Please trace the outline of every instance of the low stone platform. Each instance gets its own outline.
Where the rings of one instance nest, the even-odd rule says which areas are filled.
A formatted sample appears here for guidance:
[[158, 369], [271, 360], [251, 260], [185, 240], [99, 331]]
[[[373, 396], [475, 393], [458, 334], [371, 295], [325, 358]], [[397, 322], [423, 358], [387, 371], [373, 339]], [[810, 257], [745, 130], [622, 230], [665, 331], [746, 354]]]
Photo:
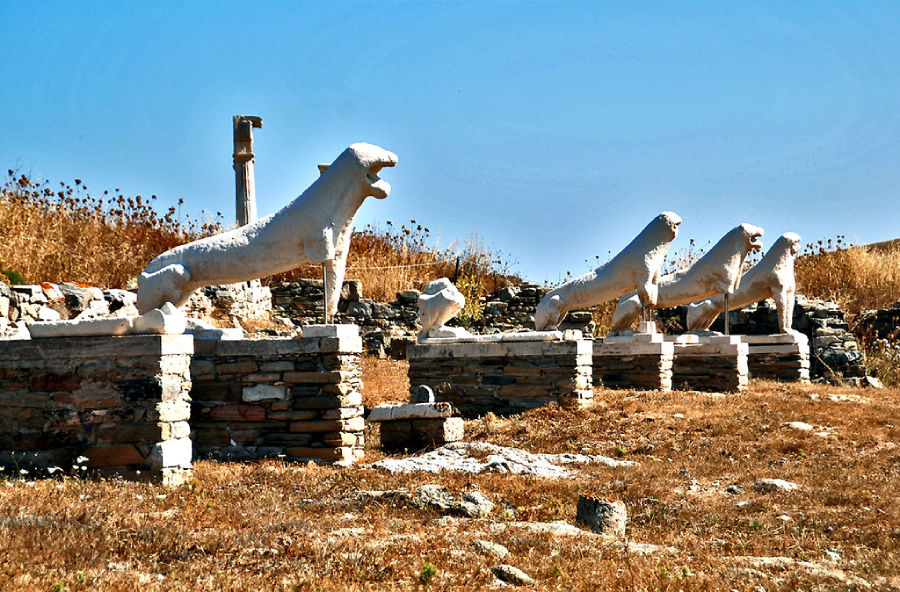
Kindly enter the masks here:
[[748, 365], [749, 345], [742, 341], [742, 336], [702, 335], [685, 334], [677, 336], [665, 336], [666, 341], [674, 343], [675, 353], [672, 380], [674, 389], [730, 392], [746, 391], [749, 376]]
[[753, 335], [741, 335], [741, 339], [749, 345], [748, 364], [751, 377], [772, 380], [808, 383], [810, 379], [810, 355], [809, 342], [807, 336], [798, 332], [789, 334]]
[[658, 333], [636, 333], [626, 336], [610, 336], [593, 341], [593, 385], [614, 389], [671, 390], [675, 346]]
[[437, 403], [387, 404], [374, 407], [366, 420], [380, 424], [381, 447], [383, 451], [414, 450], [430, 447], [438, 447], [448, 443], [462, 440], [464, 436], [464, 422], [462, 418], [452, 416], [451, 404], [444, 402]]
[[313, 460], [348, 465], [364, 456], [364, 426], [359, 359], [363, 344], [356, 325], [312, 325], [303, 327], [303, 338], [220, 341], [196, 341], [196, 354], [191, 365], [193, 410], [192, 426], [198, 456], [239, 460], [281, 456], [291, 460]]
[[592, 401], [592, 341], [584, 339], [578, 331], [552, 335], [536, 334], [534, 339], [527, 340], [518, 333], [515, 338], [478, 339], [469, 341], [446, 339], [429, 340], [408, 346], [410, 387], [424, 385], [432, 388], [438, 400], [452, 403], [463, 417], [476, 417], [490, 412], [507, 415], [556, 402], [563, 405], [577, 405]]
[[192, 443], [190, 438], [189, 369], [194, 340], [188, 335], [129, 335], [125, 336], [77, 337], [0, 341], [0, 462], [8, 471], [29, 468], [39, 472], [60, 470], [70, 475], [75, 465], [103, 475], [150, 481], [168, 485], [179, 485], [191, 477]]

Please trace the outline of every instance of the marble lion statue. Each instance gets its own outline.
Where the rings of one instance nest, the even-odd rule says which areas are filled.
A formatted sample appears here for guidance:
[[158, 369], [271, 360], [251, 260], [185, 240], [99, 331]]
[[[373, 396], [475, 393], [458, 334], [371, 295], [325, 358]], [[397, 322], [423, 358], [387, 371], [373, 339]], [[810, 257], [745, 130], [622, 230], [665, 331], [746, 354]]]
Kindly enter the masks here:
[[[742, 268], [749, 252], [759, 250], [762, 245], [759, 239], [763, 236], [764, 229], [745, 223], [734, 228], [721, 239], [700, 259], [689, 267], [661, 277], [658, 283], [658, 294], [654, 307], [664, 308], [687, 304], [719, 294], [733, 294], [739, 285]], [[633, 292], [620, 297], [613, 315], [612, 331], [624, 331], [638, 318], [642, 310], [640, 294]]]
[[389, 195], [390, 185], [378, 176], [382, 168], [394, 166], [398, 160], [395, 154], [372, 144], [356, 143], [347, 148], [330, 166], [320, 166], [321, 175], [311, 186], [284, 208], [254, 223], [170, 249], [151, 261], [138, 278], [137, 308], [141, 314], [170, 302], [180, 307], [185, 304], [195, 290], [203, 286], [241, 282], [287, 271], [307, 263], [324, 263], [326, 275], [326, 309], [330, 315], [335, 315], [345, 271], [353, 220], [365, 198], [371, 195], [381, 200]]
[[538, 305], [535, 315], [535, 326], [538, 331], [555, 328], [569, 311], [596, 305], [613, 299], [635, 289], [641, 301], [651, 305], [656, 302], [657, 294], [656, 286], [661, 267], [671, 243], [676, 238], [681, 218], [673, 212], [663, 212], [655, 218], [618, 254], [605, 264], [590, 272], [567, 282], [547, 293]]
[[[795, 233], [789, 232], [782, 235], [760, 261], [743, 275], [740, 285], [729, 298], [729, 309], [735, 310], [772, 297], [775, 302], [780, 333], [794, 333], [791, 329], [796, 287], [794, 272], [794, 257], [799, 252], [801, 237]], [[707, 331], [719, 314], [723, 312], [724, 304], [724, 297], [720, 295], [691, 304], [687, 313], [687, 327], [689, 331]]]

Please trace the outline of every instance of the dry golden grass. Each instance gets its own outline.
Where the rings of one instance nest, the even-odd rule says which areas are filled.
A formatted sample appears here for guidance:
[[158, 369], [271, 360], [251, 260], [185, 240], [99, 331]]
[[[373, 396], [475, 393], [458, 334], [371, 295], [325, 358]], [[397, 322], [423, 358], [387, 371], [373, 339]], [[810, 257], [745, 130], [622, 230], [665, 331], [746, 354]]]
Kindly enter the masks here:
[[900, 299], [900, 244], [892, 243], [880, 247], [848, 246], [843, 243], [843, 238], [839, 236], [836, 241], [820, 241], [815, 245], [809, 244], [795, 262], [795, 272], [798, 293], [826, 299], [831, 298], [841, 306], [843, 310], [851, 315], [856, 315], [865, 310], [889, 308], [892, 304]]
[[409, 401], [409, 384], [408, 373], [409, 363], [405, 360], [394, 360], [390, 358], [381, 359], [373, 356], [365, 355], [361, 358], [364, 383], [363, 398], [363, 403], [367, 408], [386, 403], [405, 403]]
[[[154, 195], [148, 202], [141, 197], [124, 197], [117, 188], [112, 196], [107, 190], [100, 198], [92, 197], [80, 179], [73, 185], [61, 183], [57, 192], [46, 182], [36, 182], [11, 170], [6, 183], [0, 190], [0, 272], [11, 271], [24, 281], [34, 283], [71, 281], [108, 288], [124, 288], [139, 274], [150, 260], [171, 247], [224, 230], [220, 222], [197, 223], [186, 217], [183, 222], [172, 206], [165, 215], [158, 215], [153, 208]], [[430, 243], [430, 230], [414, 221], [395, 230], [389, 221], [386, 232], [369, 226], [352, 234], [346, 278], [362, 280], [366, 297], [381, 301], [392, 301], [398, 291], [410, 288], [421, 289], [431, 281], [443, 277], [454, 277], [459, 259], [460, 275], [477, 278], [470, 295], [477, 298], [510, 284], [522, 283], [509, 270], [509, 263], [496, 256], [475, 237], [462, 249], [453, 245], [441, 250]], [[263, 279], [266, 284], [300, 278], [321, 278], [321, 267], [308, 265], [285, 274]]]
[[[397, 230], [389, 220], [386, 230], [368, 226], [352, 233], [345, 278], [361, 280], [365, 297], [382, 302], [394, 301], [397, 291], [413, 288], [422, 291], [431, 281], [444, 277], [455, 278], [459, 259], [459, 276], [474, 277], [478, 280], [465, 296], [479, 298], [508, 285], [520, 284], [522, 280], [510, 272], [510, 265], [488, 249], [474, 236], [463, 249], [453, 244], [442, 250], [431, 244], [430, 230], [412, 219], [409, 226], [404, 224]], [[321, 270], [318, 266], [306, 265], [290, 272], [264, 279], [265, 283], [271, 284], [302, 278], [321, 278]]]
[[[0, 483], [0, 579], [4, 590], [398, 590], [421, 589], [426, 562], [437, 570], [427, 587], [442, 590], [487, 589], [492, 583], [491, 566], [513, 564], [537, 580], [534, 589], [593, 590], [841, 590], [857, 588], [844, 580], [863, 579], [879, 590], [900, 589], [900, 512], [894, 498], [900, 483], [900, 392], [754, 382], [748, 394], [738, 396], [599, 390], [593, 407], [574, 411], [552, 406], [510, 418], [487, 417], [467, 423], [467, 439], [550, 453], [575, 452], [599, 453], [641, 462], [641, 467], [612, 469], [580, 464], [573, 479], [555, 480], [500, 474], [391, 475], [365, 466], [383, 456], [370, 440], [364, 465], [345, 470], [279, 463], [197, 463], [193, 485], [165, 491], [143, 484], [86, 481], [70, 478]], [[524, 521], [575, 520], [575, 503], [582, 492], [624, 500], [630, 517], [625, 537], [630, 541], [675, 547], [675, 551], [646, 555], [621, 551], [593, 538], [541, 535], [515, 525]], [[426, 483], [438, 483], [457, 493], [476, 487], [497, 505], [487, 519], [449, 518], [396, 501], [364, 502], [355, 491], [412, 489]], [[402, 383], [403, 365], [370, 359], [364, 377], [367, 390], [378, 384]], [[751, 485], [765, 476], [799, 483], [800, 489], [789, 493], [759, 493]], [[478, 538], [505, 545], [511, 553], [504, 560], [488, 555], [472, 546]], [[787, 557], [777, 565], [759, 566], [747, 557]], [[783, 424], [801, 420], [817, 427], [813, 432], [796, 431]], [[725, 493], [731, 484], [743, 488], [740, 494]]]
[[176, 221], [174, 206], [163, 216], [158, 216], [152, 206], [153, 196], [147, 202], [140, 196], [133, 198], [123, 196], [118, 190], [111, 196], [107, 191], [102, 198], [94, 198], [87, 194], [87, 188], [77, 179], [75, 186], [61, 184], [58, 192], [51, 189], [48, 183], [36, 183], [23, 175], [16, 177], [9, 170], [9, 180], [0, 192], [0, 240], [3, 250], [0, 254], [0, 270], [12, 270], [30, 282], [59, 282], [68, 281], [113, 288], [124, 288], [155, 255], [174, 246], [221, 229], [217, 224], [199, 224]]
[[64, 183], [55, 191], [45, 182], [34, 182], [24, 175], [16, 176], [10, 170], [8, 181], [0, 191], [0, 271], [11, 271], [32, 283], [70, 281], [109, 288], [125, 288], [152, 258], [171, 247], [220, 230], [221, 226], [215, 223], [197, 224], [189, 220], [182, 222], [175, 218], [176, 208], [172, 207], [165, 215], [159, 216], [152, 207], [154, 196], [148, 201], [139, 196], [133, 198], [123, 196], [117, 189], [111, 196], [107, 190], [100, 199], [91, 197], [79, 178], [73, 186]]

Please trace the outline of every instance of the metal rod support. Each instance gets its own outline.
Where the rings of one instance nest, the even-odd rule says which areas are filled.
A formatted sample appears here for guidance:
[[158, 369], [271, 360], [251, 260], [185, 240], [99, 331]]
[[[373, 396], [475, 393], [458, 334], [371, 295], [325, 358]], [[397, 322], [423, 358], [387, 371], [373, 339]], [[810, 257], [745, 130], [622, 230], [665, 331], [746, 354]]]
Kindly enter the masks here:
[[724, 295], [724, 335], [730, 335], [729, 310], [729, 296], [726, 292]]
[[327, 271], [326, 264], [323, 262], [322, 267], [323, 293], [324, 303], [323, 311], [324, 309], [324, 324], [329, 325], [328, 306], [328, 292], [327, 275]]

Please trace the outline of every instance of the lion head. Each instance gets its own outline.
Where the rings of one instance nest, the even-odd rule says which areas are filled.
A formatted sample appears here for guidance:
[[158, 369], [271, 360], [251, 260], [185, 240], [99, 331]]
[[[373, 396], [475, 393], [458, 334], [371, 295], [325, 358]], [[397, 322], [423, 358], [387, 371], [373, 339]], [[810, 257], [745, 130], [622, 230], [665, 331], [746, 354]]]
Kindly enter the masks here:
[[677, 236], [679, 227], [682, 222], [682, 218], [675, 213], [670, 211], [665, 211], [658, 215], [657, 220], [665, 224], [670, 230], [673, 239]]
[[365, 196], [372, 196], [378, 199], [384, 199], [389, 195], [391, 187], [388, 182], [380, 178], [378, 174], [382, 168], [395, 166], [398, 161], [397, 155], [372, 144], [364, 143], [355, 143], [350, 146], [331, 164], [318, 164], [319, 174], [324, 174], [328, 169], [347, 163], [364, 174], [367, 181], [367, 187], [365, 191]]
[[760, 239], [764, 234], [764, 230], [761, 228], [748, 223], [741, 223], [737, 229], [741, 232], [742, 236], [747, 243], [747, 252], [754, 251], [759, 251], [763, 246]]

